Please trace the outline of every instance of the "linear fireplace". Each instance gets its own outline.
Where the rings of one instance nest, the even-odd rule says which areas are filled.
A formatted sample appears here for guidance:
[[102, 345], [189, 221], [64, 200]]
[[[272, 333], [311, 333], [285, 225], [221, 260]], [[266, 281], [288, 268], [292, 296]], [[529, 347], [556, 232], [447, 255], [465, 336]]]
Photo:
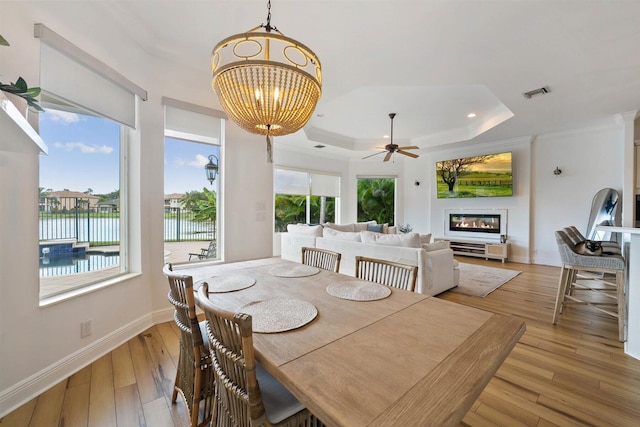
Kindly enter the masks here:
[[454, 231], [482, 232], [500, 234], [500, 214], [474, 214], [470, 215], [464, 214], [449, 214], [449, 230]]
[[507, 235], [507, 209], [470, 209], [468, 210], [445, 210], [445, 235], [463, 237], [487, 238], [492, 239], [499, 240], [501, 235]]

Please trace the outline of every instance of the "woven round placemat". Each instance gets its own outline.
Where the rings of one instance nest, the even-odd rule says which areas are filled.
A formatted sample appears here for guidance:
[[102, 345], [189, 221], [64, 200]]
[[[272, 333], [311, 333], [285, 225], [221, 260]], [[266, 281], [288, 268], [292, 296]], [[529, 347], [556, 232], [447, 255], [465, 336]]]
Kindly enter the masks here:
[[[208, 278], [197, 282], [197, 285], [201, 285], [203, 282], [207, 282], [209, 291], [209, 293], [220, 293], [231, 292], [241, 290], [252, 286], [256, 283], [255, 279], [249, 276], [239, 275], [228, 275], [224, 276], [217, 276]], [[196, 288], [200, 286], [193, 286]]]
[[296, 264], [292, 265], [286, 265], [274, 267], [268, 271], [272, 276], [292, 278], [298, 277], [302, 277], [314, 275], [320, 272], [319, 268], [306, 265], [302, 264]]
[[383, 285], [367, 281], [347, 281], [331, 284], [326, 289], [327, 293], [338, 298], [357, 301], [372, 301], [387, 298], [391, 293], [391, 288]]
[[274, 298], [265, 300], [252, 302], [238, 309], [237, 312], [252, 315], [252, 320], [253, 332], [260, 333], [273, 333], [282, 332], [298, 328], [303, 326], [310, 322], [317, 316], [318, 312], [314, 305], [302, 300], [291, 298]]

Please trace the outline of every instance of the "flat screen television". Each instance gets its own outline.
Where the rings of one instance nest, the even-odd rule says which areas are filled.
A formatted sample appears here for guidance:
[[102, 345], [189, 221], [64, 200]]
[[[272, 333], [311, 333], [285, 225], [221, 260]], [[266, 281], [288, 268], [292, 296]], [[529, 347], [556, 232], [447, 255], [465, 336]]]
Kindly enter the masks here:
[[507, 152], [476, 156], [440, 161], [436, 162], [436, 176], [437, 198], [501, 197], [513, 196], [512, 173], [512, 152]]

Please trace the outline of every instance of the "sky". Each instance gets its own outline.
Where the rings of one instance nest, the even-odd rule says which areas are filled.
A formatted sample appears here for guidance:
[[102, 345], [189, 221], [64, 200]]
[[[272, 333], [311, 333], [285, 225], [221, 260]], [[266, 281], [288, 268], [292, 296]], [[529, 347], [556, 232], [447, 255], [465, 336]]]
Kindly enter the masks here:
[[[40, 117], [40, 134], [49, 150], [49, 154], [40, 156], [40, 187], [57, 191], [65, 189], [82, 192], [92, 189], [94, 194], [104, 194], [112, 192], [119, 188], [119, 125], [109, 120], [91, 116], [48, 109]], [[211, 186], [206, 177], [204, 166], [208, 161], [208, 156], [214, 154], [219, 158], [219, 147], [207, 144], [184, 141], [166, 138], [164, 148], [165, 194], [176, 193], [183, 193], [196, 190], [201, 191], [205, 187], [218, 191], [219, 178]]]

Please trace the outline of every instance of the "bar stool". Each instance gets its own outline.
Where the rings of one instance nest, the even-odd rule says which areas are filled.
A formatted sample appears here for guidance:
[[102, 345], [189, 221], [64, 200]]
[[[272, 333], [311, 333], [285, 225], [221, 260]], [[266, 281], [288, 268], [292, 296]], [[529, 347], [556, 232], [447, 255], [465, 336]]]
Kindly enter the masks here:
[[[553, 324], [557, 323], [558, 315], [562, 313], [564, 306], [569, 303], [573, 303], [589, 305], [602, 312], [618, 318], [618, 327], [619, 341], [623, 342], [626, 340], [625, 333], [626, 305], [624, 278], [625, 260], [621, 255], [610, 255], [596, 256], [582, 255], [575, 252], [572, 240], [564, 230], [555, 231], [556, 240], [562, 260], [562, 265], [553, 319]], [[590, 291], [595, 292], [611, 300], [611, 302], [592, 302], [578, 297], [575, 291]], [[583, 282], [588, 280], [598, 281], [601, 285], [600, 287], [587, 285]], [[615, 283], [606, 280], [605, 274], [615, 275]], [[603, 273], [602, 277], [590, 277], [588, 273], [594, 272]], [[579, 276], [579, 272], [587, 273]], [[607, 306], [615, 306], [615, 308], [607, 308]], [[615, 295], [611, 294], [615, 291]]]
[[[574, 245], [578, 243], [583, 242], [587, 240], [580, 232], [575, 226], [568, 226], [563, 229], [571, 241]], [[611, 254], [622, 255], [622, 251], [621, 247], [619, 243], [614, 241], [608, 241], [598, 241], [602, 244], [603, 253], [611, 255]]]

